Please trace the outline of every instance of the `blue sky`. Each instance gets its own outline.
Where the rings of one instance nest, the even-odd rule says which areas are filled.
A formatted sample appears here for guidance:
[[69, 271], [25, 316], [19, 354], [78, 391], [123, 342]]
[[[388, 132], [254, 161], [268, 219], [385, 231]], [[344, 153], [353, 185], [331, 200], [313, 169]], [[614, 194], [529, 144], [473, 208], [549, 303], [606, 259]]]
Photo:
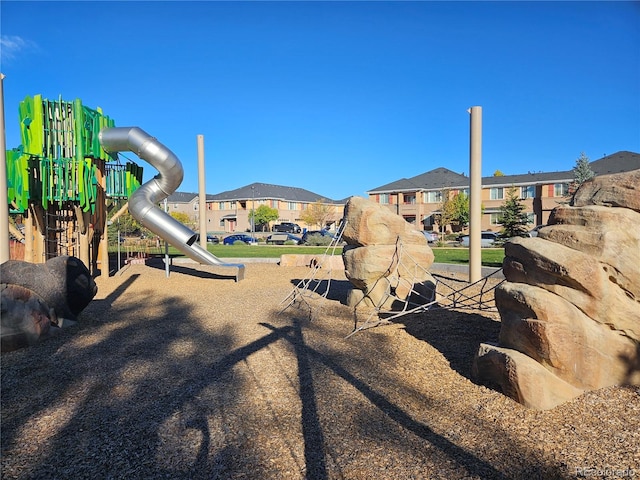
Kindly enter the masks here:
[[[483, 174], [570, 170], [582, 151], [592, 160], [623, 150], [640, 152], [640, 2], [20, 2], [3, 0], [0, 6], [2, 43], [0, 68], [3, 74], [7, 149], [19, 145], [18, 104], [26, 96], [41, 94], [48, 99], [81, 100], [86, 107], [100, 107], [120, 126], [139, 126], [174, 152], [182, 161], [186, 175], [179, 190], [197, 192], [197, 134], [205, 135], [206, 193], [215, 194], [256, 182], [301, 187], [335, 200], [359, 194], [390, 182], [441, 167], [469, 174], [469, 107], [483, 106]], [[146, 181], [157, 172], [143, 161]]]

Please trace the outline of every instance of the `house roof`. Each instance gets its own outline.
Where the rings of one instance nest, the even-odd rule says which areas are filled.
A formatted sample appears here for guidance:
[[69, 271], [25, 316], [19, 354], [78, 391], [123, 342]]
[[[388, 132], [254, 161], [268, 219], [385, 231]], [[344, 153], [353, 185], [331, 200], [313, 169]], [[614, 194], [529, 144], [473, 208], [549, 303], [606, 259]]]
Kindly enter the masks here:
[[261, 183], [253, 183], [234, 190], [230, 190], [206, 197], [208, 201], [225, 201], [260, 200], [275, 199], [294, 202], [306, 202], [310, 203], [318, 201], [323, 201], [327, 203], [334, 203], [339, 204], [345, 202], [331, 200], [327, 197], [301, 188]]
[[497, 187], [540, 184], [561, 183], [571, 182], [574, 177], [573, 171], [562, 171], [560, 172], [532, 172], [524, 174], [484, 177], [482, 179], [482, 185], [485, 186]]
[[[440, 190], [444, 188], [468, 188], [470, 184], [469, 176], [461, 175], [442, 167], [424, 173], [408, 179], [404, 178], [371, 190], [366, 193], [370, 194], [392, 192]], [[482, 186], [498, 187], [558, 183], [566, 183], [574, 180], [574, 174], [573, 170], [552, 172], [529, 172], [525, 174], [483, 177]], [[640, 169], [640, 154], [627, 151], [621, 151], [590, 163], [590, 167], [596, 175], [616, 173]]]
[[595, 174], [600, 175], [618, 173], [640, 169], [640, 154], [627, 151], [619, 151], [619, 152], [606, 156], [590, 163], [590, 167]]
[[468, 187], [469, 183], [469, 177], [454, 172], [446, 168], [440, 167], [408, 179], [404, 178], [376, 188], [366, 193], [388, 192], [392, 191], [394, 192], [441, 189], [446, 187], [453, 188], [459, 188]]
[[[199, 193], [185, 192], [177, 192], [177, 191], [167, 197], [167, 201], [170, 203], [191, 203], [195, 199], [199, 198]], [[213, 196], [214, 195], [206, 194], [206, 201], [211, 201]]]

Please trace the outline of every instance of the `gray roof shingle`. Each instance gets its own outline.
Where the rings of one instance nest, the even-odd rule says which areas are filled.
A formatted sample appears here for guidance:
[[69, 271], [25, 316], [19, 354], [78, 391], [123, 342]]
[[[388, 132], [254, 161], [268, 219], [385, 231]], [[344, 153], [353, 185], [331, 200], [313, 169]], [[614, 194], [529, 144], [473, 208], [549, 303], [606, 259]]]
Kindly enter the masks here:
[[[199, 196], [199, 193], [185, 192], [179, 192], [177, 191], [166, 198], [169, 203], [189, 203]], [[209, 194], [205, 194], [206, 201], [213, 201], [213, 195]]]
[[[369, 194], [384, 192], [439, 190], [446, 188], [468, 188], [470, 184], [469, 176], [461, 175], [442, 167], [424, 173], [408, 179], [404, 178], [368, 191]], [[574, 177], [573, 170], [552, 172], [531, 172], [524, 174], [482, 177], [482, 186], [498, 187], [539, 184], [566, 183], [573, 181]], [[596, 175], [616, 173], [640, 169], [640, 154], [627, 151], [621, 151], [590, 163], [590, 167]]]
[[591, 170], [598, 175], [601, 175], [617, 173], [640, 169], [640, 154], [628, 151], [619, 151], [619, 152], [606, 156], [590, 163]]
[[225, 201], [234, 200], [238, 201], [256, 199], [254, 200], [271, 199], [275, 199], [294, 202], [306, 202], [310, 203], [322, 200], [328, 203], [340, 203], [321, 195], [301, 188], [261, 183], [253, 183], [233, 190], [222, 192], [214, 195], [208, 196], [207, 200], [216, 201]]
[[369, 191], [367, 193], [385, 192], [394, 191], [405, 191], [428, 190], [441, 189], [445, 187], [454, 188], [461, 188], [469, 186], [469, 177], [457, 173], [442, 167], [440, 167], [410, 178], [404, 178], [376, 188]]

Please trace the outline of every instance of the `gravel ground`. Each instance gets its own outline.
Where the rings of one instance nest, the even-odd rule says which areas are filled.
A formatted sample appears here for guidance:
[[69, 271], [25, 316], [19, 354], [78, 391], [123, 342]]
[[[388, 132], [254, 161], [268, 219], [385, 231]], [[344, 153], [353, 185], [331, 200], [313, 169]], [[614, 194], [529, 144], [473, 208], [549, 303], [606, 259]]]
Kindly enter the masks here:
[[346, 339], [354, 326], [353, 311], [342, 304], [348, 284], [342, 273], [334, 273], [327, 298], [311, 298], [281, 311], [295, 285], [311, 273], [306, 267], [286, 268], [271, 264], [247, 264], [245, 279], [239, 283], [185, 266], [176, 266], [168, 279], [162, 266], [131, 265], [112, 278], [98, 278], [99, 294], [82, 314], [80, 323], [30, 348], [1, 355], [2, 479], [445, 479], [539, 479], [640, 477], [640, 389], [620, 386], [589, 393], [550, 411], [530, 411], [499, 393], [474, 383], [470, 377], [471, 363], [479, 343], [497, 338], [500, 320], [486, 312], [442, 310], [399, 318], [392, 324], [360, 332]]

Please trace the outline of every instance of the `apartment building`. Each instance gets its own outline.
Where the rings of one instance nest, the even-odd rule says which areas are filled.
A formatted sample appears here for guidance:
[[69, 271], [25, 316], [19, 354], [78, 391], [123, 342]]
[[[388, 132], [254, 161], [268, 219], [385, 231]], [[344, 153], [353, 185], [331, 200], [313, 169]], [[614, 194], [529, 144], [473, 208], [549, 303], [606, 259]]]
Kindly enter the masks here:
[[[188, 227], [197, 229], [199, 225], [200, 205], [198, 193], [182, 192], [175, 192], [165, 199], [168, 214], [179, 212], [187, 215], [189, 219]], [[207, 209], [209, 208], [209, 201], [212, 195], [206, 195]], [[158, 206], [162, 209], [164, 209], [164, 202]]]
[[[529, 172], [525, 174], [486, 177], [482, 178], [482, 230], [500, 231], [500, 210], [510, 188], [516, 188], [529, 219], [531, 227], [546, 224], [553, 209], [562, 203], [566, 203], [570, 184], [574, 179], [574, 172], [570, 169], [565, 171], [551, 172]], [[370, 199], [387, 207], [410, 223], [426, 230], [438, 229], [437, 220], [443, 201], [443, 197], [447, 192], [451, 197], [462, 192], [469, 194], [470, 178], [441, 167], [410, 178], [404, 178], [373, 189], [367, 192]], [[616, 173], [640, 169], [640, 154], [626, 151], [621, 151], [590, 163], [590, 167], [596, 175]], [[452, 226], [446, 226], [446, 230], [452, 231]]]
[[[302, 228], [316, 229], [319, 225], [307, 225], [301, 218], [304, 211], [312, 204], [319, 203], [326, 206], [330, 212], [326, 226], [330, 227], [342, 217], [346, 200], [335, 201], [301, 188], [261, 183], [253, 183], [234, 190], [227, 191], [213, 195], [207, 194], [205, 211], [207, 228], [207, 232], [215, 232], [226, 233], [251, 231], [251, 225], [250, 212], [263, 204], [278, 210], [279, 216], [275, 223], [286, 222], [298, 223]], [[179, 211], [188, 214], [193, 220], [195, 226], [199, 225], [199, 217], [201, 213], [198, 194], [194, 193], [174, 192], [168, 199], [168, 213]]]

